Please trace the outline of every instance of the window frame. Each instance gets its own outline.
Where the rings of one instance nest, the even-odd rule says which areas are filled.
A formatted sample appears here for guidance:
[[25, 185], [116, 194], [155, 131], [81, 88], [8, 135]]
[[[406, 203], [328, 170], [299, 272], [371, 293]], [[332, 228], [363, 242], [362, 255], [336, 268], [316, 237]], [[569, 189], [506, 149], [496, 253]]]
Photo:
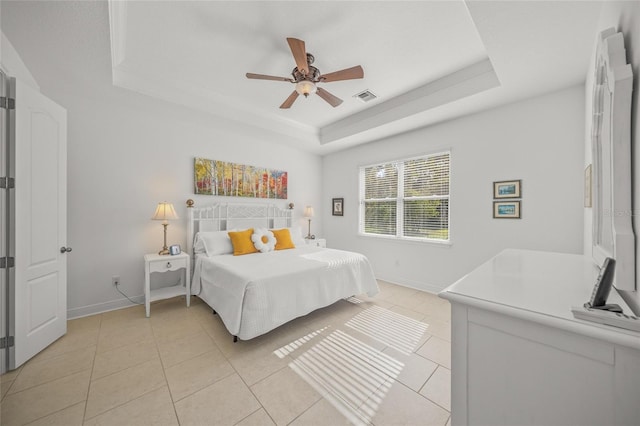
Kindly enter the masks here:
[[[451, 203], [452, 150], [449, 148], [409, 157], [406, 157], [359, 166], [358, 172], [359, 188], [358, 229], [358, 235], [364, 237], [432, 244], [450, 246], [452, 242]], [[447, 195], [416, 196], [407, 198], [404, 195], [404, 175], [405, 163], [417, 159], [426, 159], [446, 154], [449, 158], [449, 190]], [[448, 228], [448, 239], [444, 240], [424, 237], [404, 236], [404, 202], [409, 201], [432, 200], [439, 200], [444, 199], [448, 200], [447, 218]], [[398, 168], [397, 192], [395, 198], [377, 199], [365, 199], [366, 190], [365, 183], [365, 170], [368, 168], [387, 165], [388, 164], [396, 164]], [[396, 235], [384, 234], [368, 233], [364, 231], [365, 223], [365, 214], [366, 202], [388, 202], [393, 200], [396, 204]]]

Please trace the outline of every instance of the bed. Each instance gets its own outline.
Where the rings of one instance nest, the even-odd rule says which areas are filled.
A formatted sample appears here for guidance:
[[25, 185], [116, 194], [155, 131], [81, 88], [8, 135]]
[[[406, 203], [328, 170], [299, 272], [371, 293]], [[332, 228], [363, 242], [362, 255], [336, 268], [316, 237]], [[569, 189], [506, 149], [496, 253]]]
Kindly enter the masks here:
[[[217, 313], [232, 336], [246, 340], [262, 335], [296, 318], [354, 295], [366, 293], [371, 296], [378, 292], [378, 287], [370, 264], [365, 256], [359, 253], [318, 247], [306, 244], [299, 227], [292, 226], [292, 210], [264, 204], [219, 204], [197, 209], [190, 199], [187, 204], [189, 208], [188, 243], [187, 250], [193, 257], [192, 293], [198, 296]], [[289, 229], [295, 248], [234, 256], [227, 234], [228, 230], [243, 230], [248, 228]]]

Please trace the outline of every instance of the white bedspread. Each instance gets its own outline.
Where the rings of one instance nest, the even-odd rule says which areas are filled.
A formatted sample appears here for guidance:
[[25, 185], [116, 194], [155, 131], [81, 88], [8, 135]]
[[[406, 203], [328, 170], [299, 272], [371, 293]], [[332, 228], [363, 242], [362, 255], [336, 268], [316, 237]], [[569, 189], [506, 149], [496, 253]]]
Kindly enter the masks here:
[[306, 246], [293, 249], [239, 256], [223, 255], [210, 257], [200, 256], [196, 258], [192, 288], [192, 294], [200, 295], [220, 316], [231, 334], [243, 339], [253, 338], [293, 319], [352, 295], [367, 293], [372, 296], [378, 292], [378, 286], [367, 258], [362, 254], [338, 250]]

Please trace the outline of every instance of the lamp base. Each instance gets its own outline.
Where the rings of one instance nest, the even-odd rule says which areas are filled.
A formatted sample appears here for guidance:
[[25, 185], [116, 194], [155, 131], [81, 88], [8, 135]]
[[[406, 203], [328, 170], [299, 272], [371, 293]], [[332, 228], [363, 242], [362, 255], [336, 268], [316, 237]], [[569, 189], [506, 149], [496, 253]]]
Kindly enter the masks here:
[[162, 255], [169, 255], [170, 253], [167, 247], [165, 247], [157, 254]]

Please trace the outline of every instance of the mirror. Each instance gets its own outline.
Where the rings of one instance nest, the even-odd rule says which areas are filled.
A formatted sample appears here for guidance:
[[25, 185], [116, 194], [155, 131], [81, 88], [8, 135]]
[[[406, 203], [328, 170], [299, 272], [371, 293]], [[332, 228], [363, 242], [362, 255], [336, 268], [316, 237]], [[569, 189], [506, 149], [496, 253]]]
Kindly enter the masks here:
[[635, 290], [635, 239], [632, 225], [631, 158], [630, 139], [632, 82], [633, 78], [631, 66], [627, 64], [623, 36], [612, 28], [599, 33], [595, 62], [595, 71], [593, 87], [593, 102], [591, 124], [591, 136], [593, 160], [593, 231], [592, 252], [594, 261], [600, 266], [608, 256], [616, 259], [616, 267], [614, 285], [620, 290]]

